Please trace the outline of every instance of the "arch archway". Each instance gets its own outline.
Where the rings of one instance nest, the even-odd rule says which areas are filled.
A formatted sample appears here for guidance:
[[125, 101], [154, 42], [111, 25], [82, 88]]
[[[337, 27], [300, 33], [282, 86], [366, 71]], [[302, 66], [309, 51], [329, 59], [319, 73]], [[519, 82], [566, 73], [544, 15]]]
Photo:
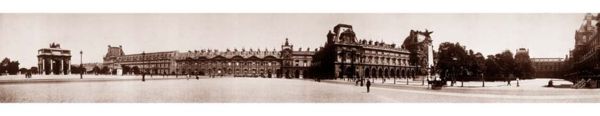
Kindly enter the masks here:
[[400, 69], [396, 69], [395, 73], [396, 71], [396, 78], [399, 78], [401, 73], [400, 74]]
[[395, 78], [396, 76], [396, 71], [393, 70], [395, 69], [390, 69], [390, 76], [387, 78]]
[[376, 78], [377, 74], [377, 70], [375, 68], [371, 68], [371, 74], [370, 78]]
[[300, 71], [299, 70], [295, 70], [294, 78], [299, 78], [300, 76]]
[[371, 77], [370, 76], [370, 69], [368, 68], [363, 69], [365, 70], [364, 76], [365, 75], [364, 77], [367, 78]]
[[378, 78], [383, 78], [384, 72], [382, 71], [384, 70], [380, 68], [378, 74], [379, 72]]
[[352, 75], [353, 77], [354, 71], [352, 68], [353, 67], [346, 67], [346, 69], [344, 71], [345, 74], [343, 74], [347, 77], [345, 78], [353, 78]]
[[271, 69], [268, 69], [267, 72], [267, 76], [268, 78], [272, 78], [272, 73], [273, 73]]
[[403, 69], [401, 71], [401, 78], [406, 78], [406, 71], [407, 70]]
[[301, 77], [304, 78], [310, 78], [312, 77], [308, 74], [308, 70], [303, 70], [301, 74]]
[[388, 78], [389, 76], [389, 69], [387, 67], [384, 71], [384, 76], [381, 78]]

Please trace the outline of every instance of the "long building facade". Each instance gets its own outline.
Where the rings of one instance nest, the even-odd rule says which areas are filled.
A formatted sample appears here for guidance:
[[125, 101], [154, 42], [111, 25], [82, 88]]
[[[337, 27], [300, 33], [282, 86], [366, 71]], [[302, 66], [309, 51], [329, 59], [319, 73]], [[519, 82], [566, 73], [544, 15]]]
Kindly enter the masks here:
[[564, 63], [563, 58], [533, 58], [529, 59], [531, 60], [533, 67], [535, 71], [534, 76], [536, 78], [559, 78], [560, 76], [561, 67], [562, 69]]
[[[350, 25], [340, 24], [327, 34], [327, 41], [324, 46], [316, 49], [304, 48], [294, 48], [287, 38], [281, 46], [281, 50], [240, 49], [227, 49], [223, 51], [207, 49], [182, 52], [175, 51], [129, 54], [124, 54], [122, 46], [116, 47], [108, 46], [108, 52], [104, 58], [104, 66], [108, 67], [119, 74], [132, 74], [133, 72], [155, 74], [201, 75], [214, 76], [252, 77], [291, 78], [349, 78], [364, 77], [373, 78], [414, 77], [426, 70], [427, 66], [422, 62], [427, 62], [427, 52], [428, 46], [423, 46], [431, 43], [430, 32], [411, 31], [410, 36], [406, 38], [403, 45], [389, 44], [384, 42], [367, 40], [358, 40]], [[406, 48], [414, 48], [412, 51]]]
[[300, 47], [296, 52], [287, 38], [280, 51], [264, 49], [265, 50], [255, 49], [237, 49], [221, 51], [215, 50], [197, 50], [185, 52], [172, 51], [131, 54], [125, 54], [122, 49], [122, 46], [116, 47], [108, 46], [108, 51], [104, 58], [104, 66], [108, 67], [117, 74], [132, 74], [135, 72], [150, 74], [167, 74], [190, 75], [224, 76], [247, 77], [269, 77], [292, 78], [304, 78], [310, 65], [312, 55], [316, 52], [309, 49], [303, 51]]
[[145, 52], [136, 54], [125, 54], [122, 49], [122, 46], [114, 47], [108, 46], [108, 51], [104, 58], [103, 66], [108, 67], [113, 74], [131, 74], [135, 73], [158, 74], [174, 74], [176, 66], [175, 62], [175, 58], [178, 53], [177, 51], [154, 52], [146, 53]]

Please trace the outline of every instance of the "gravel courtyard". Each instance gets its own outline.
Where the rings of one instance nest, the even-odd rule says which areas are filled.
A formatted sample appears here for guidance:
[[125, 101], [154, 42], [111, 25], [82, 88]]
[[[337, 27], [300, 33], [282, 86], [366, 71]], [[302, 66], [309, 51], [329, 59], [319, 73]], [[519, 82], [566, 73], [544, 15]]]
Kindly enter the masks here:
[[[12, 79], [3, 75], [0, 80], [0, 102], [27, 102], [44, 103], [48, 102], [87, 103], [91, 102], [110, 103], [116, 102], [121, 103], [386, 103], [409, 102], [461, 103], [484, 102], [501, 103], [546, 102], [600, 102], [600, 90], [590, 89], [561, 89], [553, 88], [537, 89], [524, 84], [522, 88], [501, 88], [496, 86], [487, 88], [449, 87], [442, 90], [430, 90], [411, 81], [411, 85], [393, 84], [374, 84], [369, 94], [365, 87], [355, 86], [349, 82], [338, 80], [332, 80], [317, 82], [310, 80], [269, 78], [235, 78], [231, 77], [217, 78], [200, 77], [200, 79], [179, 77], [168, 77], [154, 76], [145, 82], [140, 81], [139, 76], [133, 76], [118, 78], [123, 76], [87, 76], [81, 81], [76, 74], [65, 77], [34, 78], [29, 80], [19, 79]], [[522, 84], [533, 83], [525, 80]], [[539, 80], [538, 84], [546, 80]], [[495, 85], [491, 81], [488, 85]], [[473, 86], [478, 85], [473, 82]]]

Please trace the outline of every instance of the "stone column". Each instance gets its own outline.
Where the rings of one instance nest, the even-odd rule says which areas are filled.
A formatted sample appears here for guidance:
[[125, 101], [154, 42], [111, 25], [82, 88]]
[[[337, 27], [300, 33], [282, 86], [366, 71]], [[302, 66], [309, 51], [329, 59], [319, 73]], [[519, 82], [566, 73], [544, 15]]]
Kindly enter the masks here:
[[71, 65], [70, 60], [71, 59], [67, 60], [67, 74], [70, 74], [71, 72], [71, 68], [70, 67]]
[[41, 65], [38, 65], [41, 67], [38, 67], [39, 72], [41, 75], [45, 75], [45, 68], [44, 70], [45, 66], [45, 59], [43, 58], [39, 58], [41, 61]]
[[54, 61], [53, 59], [49, 59], [50, 63], [50, 74], [53, 74], [54, 73], [53, 69]]
[[59, 73], [60, 71], [59, 75], [65, 74], [64, 73], [64, 59], [60, 59], [60, 62]]

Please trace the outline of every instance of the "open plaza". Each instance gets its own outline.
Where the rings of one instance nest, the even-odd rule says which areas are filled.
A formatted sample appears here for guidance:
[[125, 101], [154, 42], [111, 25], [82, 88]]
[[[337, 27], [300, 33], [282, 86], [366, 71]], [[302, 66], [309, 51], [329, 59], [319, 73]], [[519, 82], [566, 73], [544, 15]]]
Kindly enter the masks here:
[[[368, 94], [365, 86], [356, 85], [353, 81], [340, 79], [336, 80], [324, 80], [320, 82], [309, 79], [259, 78], [237, 77], [217, 77], [213, 78], [205, 76], [196, 77], [178, 76], [168, 76], [146, 75], [146, 81], [142, 82], [140, 76], [90, 75], [84, 75], [82, 80], [79, 75], [35, 75], [31, 78], [26, 78], [22, 75], [3, 76], [0, 80], [0, 102], [29, 102], [40, 103], [71, 102], [80, 103], [97, 102], [140, 103], [155, 102], [178, 103], [183, 102], [190, 103], [304, 103], [308, 102], [315, 103], [377, 103], [382, 102], [386, 103], [419, 102], [451, 103], [456, 102], [467, 103], [472, 102], [479, 103], [483, 102], [502, 103], [540, 102], [548, 103], [563, 102], [600, 102], [600, 90], [592, 89], [552, 88], [545, 87], [549, 79], [520, 80], [518, 88], [515, 81], [508, 87], [506, 82], [499, 81], [495, 82], [485, 82], [486, 87], [481, 87], [482, 82], [465, 82], [461, 88], [459, 82], [453, 87], [448, 86], [440, 90], [431, 90], [427, 84], [423, 85], [421, 80], [409, 80], [401, 79], [397, 79], [395, 85], [393, 79], [384, 80], [374, 80], [371, 90]], [[573, 83], [566, 81], [554, 80], [557, 86], [563, 84], [567, 85]]]

